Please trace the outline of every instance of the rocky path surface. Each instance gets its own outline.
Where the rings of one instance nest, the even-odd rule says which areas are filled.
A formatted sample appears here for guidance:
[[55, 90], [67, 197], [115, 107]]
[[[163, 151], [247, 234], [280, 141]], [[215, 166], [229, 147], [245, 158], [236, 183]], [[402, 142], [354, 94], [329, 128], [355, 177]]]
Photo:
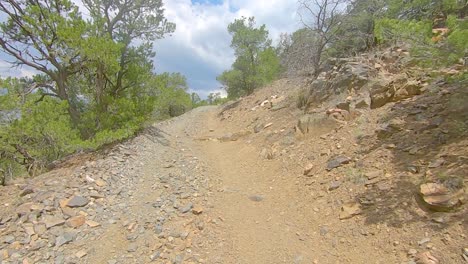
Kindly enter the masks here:
[[205, 261], [217, 247], [225, 248], [221, 243], [214, 244], [215, 228], [222, 220], [210, 216], [205, 212], [209, 206], [210, 188], [210, 178], [204, 173], [205, 165], [200, 161], [187, 143], [187, 129], [195, 131], [204, 125], [196, 122], [209, 108], [195, 110], [190, 114], [158, 125], [137, 138], [112, 148], [105, 157], [87, 161], [84, 165], [59, 169], [25, 183], [2, 190], [2, 211], [0, 215], [0, 263], [205, 263], [212, 263]]

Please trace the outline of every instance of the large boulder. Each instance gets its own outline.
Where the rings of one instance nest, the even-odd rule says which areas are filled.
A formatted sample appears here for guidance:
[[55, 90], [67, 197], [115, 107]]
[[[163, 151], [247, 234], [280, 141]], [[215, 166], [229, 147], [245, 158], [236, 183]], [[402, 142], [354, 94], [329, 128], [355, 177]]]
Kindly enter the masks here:
[[320, 135], [328, 133], [340, 125], [338, 121], [324, 113], [319, 113], [315, 114], [308, 114], [300, 117], [297, 124], [297, 128], [304, 134], [309, 134]]
[[319, 75], [310, 85], [310, 94], [309, 101], [310, 103], [319, 104], [323, 102], [332, 96], [348, 93], [352, 91], [360, 91], [368, 82], [369, 78], [373, 75], [375, 70], [366, 65], [353, 62], [340, 62], [342, 64], [335, 66], [330, 70]]
[[385, 105], [390, 102], [396, 102], [421, 94], [421, 90], [422, 86], [419, 82], [414, 80], [410, 80], [406, 77], [401, 75], [396, 75], [389, 78], [382, 77], [368, 84], [369, 91], [371, 100], [371, 108], [373, 109], [381, 107]]
[[434, 211], [449, 211], [455, 209], [463, 204], [465, 198], [465, 194], [464, 189], [449, 189], [444, 185], [440, 183], [427, 183], [420, 185], [419, 192], [423, 201], [427, 207]]
[[370, 104], [371, 109], [379, 108], [392, 101], [392, 99], [395, 93], [395, 89], [392, 82], [384, 79], [380, 79], [375, 81], [374, 81], [369, 84], [369, 89], [371, 101], [371, 106]]

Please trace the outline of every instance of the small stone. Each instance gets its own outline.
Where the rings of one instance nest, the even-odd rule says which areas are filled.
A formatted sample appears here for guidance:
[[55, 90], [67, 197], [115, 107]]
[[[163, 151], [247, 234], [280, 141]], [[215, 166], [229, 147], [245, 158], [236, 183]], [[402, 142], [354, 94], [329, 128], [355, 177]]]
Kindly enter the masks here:
[[439, 260], [428, 251], [420, 253], [416, 256], [416, 263], [419, 264], [438, 264], [440, 263]]
[[265, 129], [273, 125], [273, 123], [269, 123], [265, 125], [264, 128]]
[[415, 249], [410, 249], [407, 254], [409, 254], [407, 255], [413, 257], [417, 254], [417, 250]]
[[343, 165], [346, 164], [350, 163], [351, 159], [348, 157], [342, 156], [339, 156], [332, 158], [328, 161], [326, 170], [330, 171]]
[[47, 232], [47, 228], [45, 224], [38, 224], [34, 226], [34, 232], [38, 235], [42, 235]]
[[467, 263], [468, 261], [468, 248], [463, 248], [462, 251], [462, 256]]
[[182, 264], [184, 260], [184, 256], [185, 258], [184, 254], [178, 254], [175, 258], [173, 262], [175, 264]]
[[31, 194], [35, 192], [34, 188], [31, 186], [26, 186], [23, 190], [20, 195], [20, 197], [23, 197], [29, 194]]
[[90, 201], [86, 198], [81, 196], [74, 196], [67, 202], [67, 206], [70, 207], [74, 208], [77, 207], [81, 207], [86, 206], [89, 202]]
[[76, 211], [75, 213], [74, 209], [68, 207], [65, 207], [61, 208], [62, 212], [65, 216], [72, 217], [76, 215]]
[[74, 240], [75, 233], [67, 232], [57, 237], [56, 240], [55, 245], [56, 243], [56, 247], [60, 247], [65, 244], [69, 243]]
[[329, 230], [327, 226], [323, 226], [321, 227], [320, 228], [320, 233], [322, 236], [326, 236], [324, 235], [328, 234]]
[[10, 235], [8, 236], [6, 236], [2, 239], [4, 243], [11, 244], [16, 241], [15, 237]]
[[203, 212], [203, 208], [200, 206], [195, 206], [192, 210], [193, 214], [198, 215], [202, 214]]
[[138, 248], [137, 244], [133, 243], [129, 245], [127, 249], [127, 252], [133, 253], [131, 252], [136, 252]]
[[330, 191], [332, 191], [338, 189], [341, 185], [342, 184], [341, 181], [333, 181], [330, 185], [328, 189]]
[[371, 171], [364, 174], [365, 177], [369, 180], [371, 180], [376, 178], [381, 177], [384, 175], [384, 171], [380, 170], [374, 170], [376, 171]]
[[99, 179], [95, 181], [95, 183], [98, 187], [102, 187], [107, 185], [107, 184], [104, 180], [100, 179]]
[[76, 253], [75, 254], [76, 257], [78, 258], [82, 258], [88, 254], [86, 250], [81, 250]]
[[362, 213], [362, 211], [359, 204], [355, 203], [347, 203], [342, 206], [342, 210], [339, 217], [341, 221], [342, 220], [349, 219], [356, 215], [358, 215]]
[[251, 195], [253, 196], [249, 196], [249, 198], [250, 200], [255, 202], [259, 202], [263, 201], [264, 198], [260, 195]]
[[193, 207], [193, 205], [194, 204], [190, 203], [186, 205], [185, 206], [180, 208], [179, 211], [184, 214], [189, 212]]
[[444, 159], [438, 159], [435, 161], [431, 162], [428, 166], [428, 168], [437, 168], [443, 165], [444, 165], [445, 161]]
[[77, 228], [83, 225], [86, 221], [86, 217], [82, 215], [80, 215], [72, 217], [66, 221], [67, 226], [71, 227], [72, 228]]
[[151, 261], [154, 261], [160, 258], [161, 254], [161, 252], [159, 251], [157, 251], [153, 253], [150, 257]]
[[423, 238], [422, 240], [418, 241], [418, 245], [420, 246], [425, 244], [426, 243], [430, 242], [432, 240], [429, 238]]
[[90, 227], [93, 228], [101, 226], [101, 224], [97, 222], [91, 220], [87, 220], [85, 223]]
[[51, 227], [63, 225], [65, 222], [65, 220], [64, 219], [50, 216], [48, 216], [44, 218], [44, 223], [47, 229], [50, 229]]
[[305, 168], [303, 174], [306, 176], [311, 176], [313, 168], [314, 168], [313, 164], [308, 164]]
[[17, 216], [22, 216], [27, 214], [31, 211], [32, 203], [25, 203], [21, 205], [16, 208], [16, 213], [19, 215]]

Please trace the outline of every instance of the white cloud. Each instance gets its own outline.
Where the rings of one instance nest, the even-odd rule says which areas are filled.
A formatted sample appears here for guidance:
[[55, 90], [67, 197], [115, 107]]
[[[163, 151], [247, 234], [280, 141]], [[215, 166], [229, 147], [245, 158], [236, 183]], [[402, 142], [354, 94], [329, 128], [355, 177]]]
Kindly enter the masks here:
[[156, 41], [156, 59], [157, 71], [171, 71], [180, 72], [188, 77], [190, 87], [202, 96], [219, 89], [220, 85], [216, 80], [216, 76], [229, 68], [234, 60], [234, 55], [230, 45], [231, 37], [227, 31], [227, 26], [237, 18], [254, 16], [258, 25], [265, 24], [275, 42], [279, 37], [280, 33], [293, 31], [300, 27], [297, 15], [297, 3], [290, 0], [226, 0], [221, 4], [193, 3], [189, 0], [164, 0], [166, 10], [165, 15], [169, 20], [176, 23], [177, 27], [176, 32], [170, 37]]
[[19, 77], [17, 78], [24, 77], [31, 77], [36, 74], [38, 72], [28, 67], [12, 67], [12, 65], [6, 61], [0, 60], [0, 77]]
[[[195, 4], [188, 0], [163, 0], [165, 5], [165, 15], [167, 19], [177, 24], [176, 32], [171, 36], [155, 42], [156, 55], [155, 62], [157, 72], [167, 71], [172, 72], [180, 72], [188, 78], [191, 89], [197, 92], [203, 97], [212, 92], [220, 89], [220, 84], [216, 81], [216, 77], [225, 70], [229, 69], [234, 59], [234, 55], [230, 45], [231, 37], [227, 31], [227, 26], [237, 18], [255, 16], [258, 25], [265, 24], [275, 43], [281, 32], [292, 32], [301, 26], [297, 14], [297, 1], [289, 0], [225, 0], [220, 4], [209, 4], [209, 2], [222, 2], [210, 0]], [[1, 60], [5, 56], [1, 55], [0, 60], [0, 76], [15, 76], [20, 77], [33, 75], [34, 71], [27, 68], [13, 69], [5, 62]], [[86, 11], [81, 4], [80, 9], [86, 16]], [[72, 0], [79, 5], [80, 0]]]

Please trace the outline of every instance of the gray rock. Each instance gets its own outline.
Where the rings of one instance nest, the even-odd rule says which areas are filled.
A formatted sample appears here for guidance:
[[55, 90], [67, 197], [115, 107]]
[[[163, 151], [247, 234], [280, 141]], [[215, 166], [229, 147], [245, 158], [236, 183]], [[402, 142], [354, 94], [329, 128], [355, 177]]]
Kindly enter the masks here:
[[65, 244], [69, 243], [73, 241], [75, 237], [75, 234], [71, 232], [65, 232], [65, 233], [57, 237], [55, 243], [56, 247], [60, 247]]
[[329, 230], [327, 226], [321, 226], [320, 229], [320, 233], [322, 236], [326, 236], [324, 235], [328, 234]]
[[340, 181], [333, 181], [330, 185], [328, 189], [330, 191], [338, 189], [341, 186], [342, 182]]
[[336, 108], [350, 112], [350, 103], [348, 102], [343, 102], [338, 104], [337, 103]]
[[138, 248], [138, 245], [135, 243], [133, 243], [128, 246], [127, 251], [128, 252], [133, 253], [131, 252], [136, 252]]
[[150, 257], [151, 260], [154, 261], [159, 259], [161, 255], [161, 252], [159, 251], [155, 251]]
[[60, 226], [64, 224], [65, 222], [65, 220], [64, 219], [51, 216], [46, 216], [43, 222], [45, 225], [47, 229], [49, 229], [55, 226]]
[[68, 201], [67, 206], [70, 207], [74, 208], [77, 207], [81, 207], [86, 206], [89, 202], [90, 201], [86, 198], [81, 196], [74, 196]]
[[351, 160], [349, 157], [344, 156], [340, 155], [330, 159], [327, 164], [327, 170], [330, 171], [341, 166], [345, 164], [349, 164]]
[[163, 227], [162, 225], [158, 223], [157, 225], [156, 223], [155, 229], [155, 233], [157, 234], [161, 234], [163, 231]]
[[253, 196], [249, 196], [249, 198], [250, 200], [255, 202], [259, 202], [263, 201], [264, 197], [260, 195], [251, 195]]
[[5, 243], [10, 244], [16, 241], [15, 237], [10, 235], [3, 237], [2, 241]]
[[178, 254], [174, 259], [173, 264], [182, 264], [184, 260], [185, 255], [183, 254]]
[[179, 211], [184, 214], [190, 212], [193, 207], [193, 204], [191, 203], [188, 204], [180, 208]]

